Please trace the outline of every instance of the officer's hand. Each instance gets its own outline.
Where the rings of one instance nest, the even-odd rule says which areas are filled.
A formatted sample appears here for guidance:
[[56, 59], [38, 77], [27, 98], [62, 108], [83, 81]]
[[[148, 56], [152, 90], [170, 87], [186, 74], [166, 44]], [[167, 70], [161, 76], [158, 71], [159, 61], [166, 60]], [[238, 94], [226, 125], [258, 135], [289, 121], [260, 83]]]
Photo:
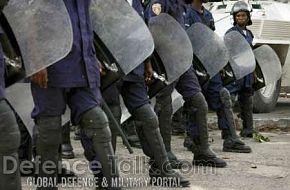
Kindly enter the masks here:
[[144, 72], [145, 78], [145, 82], [146, 84], [150, 84], [152, 82], [153, 70], [150, 60], [146, 60], [145, 65], [145, 74]]
[[44, 69], [31, 76], [31, 81], [37, 84], [42, 88], [47, 88], [48, 78], [47, 69]]
[[106, 71], [105, 67], [101, 64], [100, 65], [100, 72], [101, 76], [105, 76], [106, 75]]
[[0, 0], [0, 10], [1, 12], [6, 5], [7, 5], [9, 0]]
[[220, 72], [221, 79], [223, 80], [226, 76], [225, 70], [223, 68]]

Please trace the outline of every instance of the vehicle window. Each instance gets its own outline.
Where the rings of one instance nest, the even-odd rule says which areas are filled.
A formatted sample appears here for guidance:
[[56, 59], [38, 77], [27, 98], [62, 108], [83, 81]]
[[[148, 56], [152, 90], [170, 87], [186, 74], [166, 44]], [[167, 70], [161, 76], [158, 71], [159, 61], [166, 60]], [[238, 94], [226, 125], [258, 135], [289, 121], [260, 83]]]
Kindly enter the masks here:
[[217, 9], [219, 10], [220, 9], [224, 9], [228, 6], [226, 5], [218, 5]]
[[252, 8], [255, 9], [262, 9], [261, 4], [252, 4]]

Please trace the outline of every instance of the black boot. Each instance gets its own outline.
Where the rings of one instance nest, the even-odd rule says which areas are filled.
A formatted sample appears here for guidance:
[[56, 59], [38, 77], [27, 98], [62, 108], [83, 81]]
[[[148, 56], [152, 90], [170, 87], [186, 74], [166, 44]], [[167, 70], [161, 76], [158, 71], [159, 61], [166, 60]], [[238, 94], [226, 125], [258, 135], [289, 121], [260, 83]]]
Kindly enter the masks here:
[[139, 138], [137, 134], [134, 121], [131, 119], [128, 120], [122, 124], [122, 127], [127, 137], [128, 141], [132, 147], [139, 148], [141, 148], [141, 146]]
[[[35, 130], [35, 135], [36, 139], [35, 140], [36, 154], [35, 163], [36, 165], [35, 170], [37, 178], [49, 179], [54, 182], [47, 187], [37, 187], [37, 189], [41, 189], [57, 190], [57, 184], [59, 157], [59, 149], [61, 142], [62, 129], [61, 124], [61, 119], [60, 115], [55, 117], [40, 117], [35, 120], [36, 125]], [[43, 168], [48, 161], [54, 165], [49, 165], [50, 173], [47, 172], [48, 168]]]
[[243, 124], [243, 128], [240, 133], [241, 136], [243, 137], [247, 137], [252, 138], [253, 136], [254, 131], [253, 124], [253, 96], [245, 96], [241, 97], [240, 95], [239, 100], [241, 111], [241, 117]]
[[[32, 138], [24, 123], [23, 123], [21, 119], [15, 111], [15, 114], [17, 122], [20, 132], [21, 139], [20, 140], [20, 145], [18, 149], [19, 160], [20, 164], [25, 162], [26, 163], [32, 163]], [[20, 169], [21, 175], [22, 176], [31, 176], [34, 174], [33, 165], [34, 164], [29, 164], [31, 165], [30, 169], [26, 164], [26, 167]]]
[[73, 148], [71, 144], [70, 137], [70, 126], [71, 128], [70, 122], [67, 122], [62, 128], [62, 137], [61, 154], [62, 158], [68, 159], [72, 159], [76, 156], [74, 156]]
[[184, 135], [185, 131], [185, 127], [184, 120], [185, 119], [183, 115], [183, 109], [182, 107], [174, 113], [172, 117], [172, 135], [177, 135], [175, 136]]
[[196, 129], [194, 130], [199, 134], [191, 134], [192, 138], [193, 145], [192, 147], [192, 151], [194, 155], [193, 158], [193, 165], [201, 165], [215, 167], [224, 167], [227, 165], [225, 161], [220, 158], [218, 158], [214, 152], [211, 149], [208, 142], [208, 136], [207, 117], [208, 109], [206, 101], [202, 93], [198, 93], [185, 102], [185, 106], [187, 118], [188, 122], [192, 122], [192, 126], [196, 125]]
[[[62, 183], [64, 178], [66, 180], [68, 181], [73, 183], [76, 182], [77, 182], [77, 178], [76, 174], [72, 171], [67, 169], [68, 168], [63, 167], [61, 163], [62, 163], [62, 158], [63, 157], [59, 156], [58, 166], [58, 170], [57, 181], [58, 183]], [[59, 149], [59, 155], [61, 155], [61, 146]]]
[[171, 167], [171, 163], [167, 162], [166, 161], [163, 165], [163, 167], [161, 170], [153, 159], [152, 158], [149, 162], [150, 168], [149, 168], [150, 184], [154, 186], [156, 186], [160, 185], [158, 181], [161, 179], [163, 188], [164, 187], [168, 187], [169, 188], [176, 187], [169, 184], [171, 183], [168, 183], [168, 180], [179, 179], [180, 184], [175, 184], [178, 185], [176, 188], [188, 187], [190, 186], [190, 182], [186, 179], [182, 177], [179, 173], [175, 172]]
[[193, 142], [192, 139], [188, 133], [187, 133], [184, 140], [183, 145], [186, 149], [187, 148], [188, 151], [191, 151], [193, 146]]
[[[146, 104], [136, 109], [133, 114], [134, 119], [136, 128], [144, 153], [151, 158], [151, 163], [156, 164], [150, 169], [149, 173], [150, 177], [155, 179], [159, 177], [165, 180], [170, 178], [170, 179], [174, 178], [180, 180], [180, 185], [186, 187], [184, 186], [189, 186], [189, 181], [185, 179], [172, 169], [169, 163], [163, 140], [158, 127], [158, 121], [156, 115], [153, 110], [149, 104]], [[155, 182], [152, 179], [151, 182]], [[164, 183], [161, 184], [164, 185]]]
[[218, 111], [218, 117], [224, 117], [224, 118], [227, 123], [226, 127], [228, 128], [222, 128], [222, 135], [225, 140], [224, 139], [223, 147], [223, 151], [226, 152], [248, 153], [252, 152], [251, 151], [251, 149], [248, 145], [247, 147], [244, 142], [239, 139], [236, 133], [235, 125], [234, 114], [232, 110], [232, 103], [230, 94], [228, 90], [224, 88], [220, 92], [220, 98], [223, 105], [223, 109]]
[[155, 111], [157, 112], [159, 124], [160, 132], [164, 143], [168, 158], [172, 168], [175, 169], [180, 169], [182, 166], [182, 162], [179, 160], [177, 158], [174, 154], [171, 149], [171, 135], [172, 129], [171, 122], [171, 118], [173, 111], [172, 106], [172, 102], [171, 93], [167, 94], [163, 94], [159, 96], [156, 97], [156, 106]]
[[251, 152], [251, 148], [244, 143], [244, 142], [240, 140], [236, 134], [236, 133], [235, 129], [223, 129], [223, 133], [225, 138], [224, 140], [223, 147], [223, 151], [226, 152], [246, 153], [250, 153]]
[[[109, 121], [109, 125], [111, 130], [112, 136], [112, 145], [115, 153], [116, 149], [117, 141], [117, 136], [119, 136], [119, 134], [117, 130], [116, 130], [114, 125], [115, 125], [113, 120], [111, 119], [113, 118], [108, 117]], [[122, 113], [121, 114], [121, 109], [120, 105], [114, 105], [108, 104], [108, 106], [111, 112], [115, 119], [118, 123], [120, 125]], [[107, 113], [106, 113], [107, 116], [111, 115]]]
[[[11, 190], [21, 190], [21, 182], [19, 169], [18, 164], [18, 157], [17, 150], [20, 144], [20, 134], [14, 114], [10, 107], [5, 100], [0, 100], [0, 189]], [[8, 169], [7, 173], [4, 172], [4, 168]]]
[[108, 189], [120, 189], [118, 188], [112, 188], [112, 179], [119, 178], [119, 173], [117, 168], [116, 159], [114, 155], [114, 152], [111, 141], [111, 132], [109, 126], [108, 120], [105, 114], [101, 108], [98, 106], [89, 110], [82, 114], [82, 117], [80, 122], [80, 126], [86, 135], [92, 142], [93, 147], [93, 151], [97, 154], [98, 158], [101, 163], [102, 167], [102, 172], [107, 181]]

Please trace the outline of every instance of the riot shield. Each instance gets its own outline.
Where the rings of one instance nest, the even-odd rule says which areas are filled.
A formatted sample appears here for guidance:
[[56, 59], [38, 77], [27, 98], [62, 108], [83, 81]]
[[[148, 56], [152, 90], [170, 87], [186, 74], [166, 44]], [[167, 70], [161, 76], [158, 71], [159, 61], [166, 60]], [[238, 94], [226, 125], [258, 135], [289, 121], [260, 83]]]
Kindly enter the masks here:
[[229, 59], [229, 55], [227, 51], [227, 49], [222, 39], [208, 27], [205, 25], [201, 23], [195, 23], [189, 28], [186, 31], [190, 39], [192, 45], [193, 53], [194, 53], [196, 58], [198, 59], [205, 69], [207, 73], [210, 77], [211, 78], [215, 75], [228, 63]]
[[238, 80], [251, 73], [255, 70], [256, 64], [255, 57], [251, 47], [244, 37], [238, 32], [236, 31], [231, 31], [224, 36], [224, 40], [230, 56], [230, 58], [229, 62], [234, 74], [236, 80]]
[[30, 134], [31, 136], [33, 131], [34, 122], [31, 118], [31, 113], [34, 106], [33, 100], [31, 95], [30, 84], [28, 83], [18, 83], [14, 85], [13, 85], [8, 88], [6, 88], [6, 97], [9, 102], [13, 108], [18, 114], [19, 116], [22, 120]]
[[140, 64], [148, 57], [150, 56], [154, 49], [154, 44], [153, 39], [145, 23], [135, 10], [124, 0], [92, 0], [91, 3], [90, 13], [93, 27], [94, 31], [116, 61], [118, 66], [125, 75], [130, 72]]
[[273, 83], [280, 79], [282, 74], [282, 69], [280, 60], [276, 53], [270, 46], [266, 45], [263, 45], [255, 49], [254, 50], [254, 54], [258, 65], [261, 72], [262, 72], [262, 76], [264, 80], [264, 84], [267, 85], [271, 83]]
[[55, 0], [39, 0], [35, 1], [19, 0], [10, 0], [8, 4], [3, 11], [4, 15], [8, 22], [10, 27], [6, 26], [2, 26], [4, 30], [10, 30], [6, 28], [11, 28], [20, 50], [25, 69], [26, 76], [29, 76], [50, 65], [64, 58], [71, 50], [73, 37], [72, 29], [70, 19], [63, 1]]
[[177, 21], [172, 17], [162, 12], [159, 16], [154, 17], [149, 20], [149, 28], [151, 32], [154, 39], [155, 46], [155, 50], [159, 57], [162, 63], [161, 67], [164, 68], [166, 76], [165, 76], [167, 83], [171, 83], [178, 79], [179, 77], [189, 69], [192, 63], [193, 56], [192, 47], [191, 43], [185, 31]]
[[[15, 111], [16, 111], [26, 127], [32, 137], [33, 132], [34, 122], [32, 118], [31, 117], [31, 113], [34, 107], [34, 103], [32, 98], [30, 86], [30, 83], [17, 83], [7, 88], [6, 89], [6, 98]], [[70, 120], [70, 111], [68, 108], [66, 112], [62, 117], [62, 124], [64, 124], [68, 121]]]

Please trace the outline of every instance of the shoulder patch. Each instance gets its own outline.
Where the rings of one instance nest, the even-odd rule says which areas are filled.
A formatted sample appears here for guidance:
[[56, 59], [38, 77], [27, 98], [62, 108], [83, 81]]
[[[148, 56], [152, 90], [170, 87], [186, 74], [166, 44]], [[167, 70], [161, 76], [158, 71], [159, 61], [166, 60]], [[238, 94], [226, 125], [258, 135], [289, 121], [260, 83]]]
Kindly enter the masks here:
[[153, 10], [154, 14], [159, 15], [161, 13], [162, 7], [161, 9], [161, 4], [160, 3], [156, 3], [152, 5], [152, 12]]

